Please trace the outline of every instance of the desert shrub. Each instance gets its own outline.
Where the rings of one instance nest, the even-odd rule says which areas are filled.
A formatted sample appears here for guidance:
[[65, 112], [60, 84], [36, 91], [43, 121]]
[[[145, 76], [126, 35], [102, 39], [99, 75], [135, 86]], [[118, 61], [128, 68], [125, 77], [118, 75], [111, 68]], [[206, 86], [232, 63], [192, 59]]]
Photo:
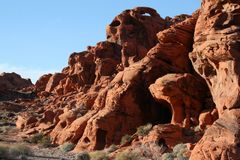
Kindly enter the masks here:
[[127, 134], [128, 135], [124, 135], [121, 139], [120, 145], [121, 144], [122, 145], [131, 141], [132, 141], [132, 136]]
[[82, 152], [80, 153], [75, 156], [75, 160], [90, 160], [90, 154], [89, 156], [88, 152]]
[[184, 156], [184, 152], [185, 154], [188, 150], [186, 145], [181, 143], [182, 144], [177, 144], [173, 149], [173, 154], [177, 157], [183, 157]]
[[108, 160], [108, 156], [106, 152], [104, 151], [93, 151], [95, 152], [90, 152], [89, 154], [91, 158], [91, 160]]
[[112, 146], [108, 146], [110, 147], [105, 150], [109, 153], [111, 153], [117, 150], [118, 149], [116, 145], [114, 144], [110, 145]]
[[138, 127], [137, 130], [136, 134], [139, 136], [144, 136], [148, 134], [151, 130], [152, 128], [152, 124], [148, 123], [148, 124]]
[[175, 160], [173, 159], [182, 160], [188, 160], [189, 158], [186, 153], [188, 152], [187, 146], [186, 145], [181, 143], [182, 144], [178, 144], [173, 148], [173, 152], [171, 153], [166, 153], [162, 155], [162, 160]]
[[26, 159], [26, 156], [33, 154], [32, 153], [31, 149], [28, 147], [24, 145], [15, 145], [9, 146], [1, 145], [0, 148], [0, 160], [4, 160], [21, 159]]
[[37, 133], [33, 135], [30, 140], [31, 143], [39, 143], [41, 139], [42, 140], [44, 136], [42, 133]]
[[133, 152], [128, 151], [124, 151], [122, 152], [117, 154], [115, 160], [145, 160], [145, 158], [141, 157], [141, 155], [137, 152], [131, 151]]
[[50, 137], [48, 136], [43, 135], [43, 133], [38, 133], [34, 135], [33, 135], [30, 140], [31, 143], [39, 144], [43, 146], [44, 147], [51, 147], [52, 146], [52, 142]]
[[194, 127], [194, 132], [198, 132], [202, 131], [199, 125], [198, 125]]
[[164, 153], [161, 157], [162, 160], [174, 160], [175, 157], [174, 156], [172, 153]]
[[39, 141], [40, 142], [38, 143], [44, 147], [51, 147], [52, 146], [52, 142], [50, 137], [49, 136], [45, 136]]
[[7, 157], [9, 153], [8, 154], [9, 148], [6, 146], [0, 145], [0, 160], [3, 160], [3, 158]]
[[6, 133], [13, 127], [9, 126], [4, 126], [0, 127], [0, 133]]
[[9, 149], [9, 154], [14, 157], [22, 156], [31, 155], [32, 153], [30, 148], [24, 145], [13, 145], [15, 146], [11, 146]]
[[68, 152], [74, 149], [75, 145], [75, 144], [68, 142], [64, 143], [64, 144], [60, 146], [60, 150], [64, 152]]

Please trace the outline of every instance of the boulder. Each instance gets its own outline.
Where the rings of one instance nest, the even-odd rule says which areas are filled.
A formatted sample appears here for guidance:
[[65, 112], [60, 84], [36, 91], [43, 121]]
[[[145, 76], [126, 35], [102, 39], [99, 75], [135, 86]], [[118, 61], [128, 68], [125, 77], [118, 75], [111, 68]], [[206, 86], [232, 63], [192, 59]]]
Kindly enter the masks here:
[[230, 110], [226, 110], [220, 118], [216, 121], [215, 121], [213, 125], [207, 129], [204, 135], [194, 148], [191, 154], [190, 160], [207, 160], [205, 159], [217, 160], [221, 159], [222, 160], [239, 159], [240, 155], [239, 147], [240, 145], [240, 129], [239, 131], [240, 125], [240, 109], [234, 109]]

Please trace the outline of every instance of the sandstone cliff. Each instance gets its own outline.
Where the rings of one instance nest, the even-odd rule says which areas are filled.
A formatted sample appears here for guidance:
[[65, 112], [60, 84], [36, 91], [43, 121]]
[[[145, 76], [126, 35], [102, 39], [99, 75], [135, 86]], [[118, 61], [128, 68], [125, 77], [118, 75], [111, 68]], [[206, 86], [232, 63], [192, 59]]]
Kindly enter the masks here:
[[[34, 113], [26, 112], [18, 117], [17, 126], [27, 134], [41, 132], [51, 136], [53, 143], [58, 144], [69, 142], [76, 144], [74, 151], [87, 150], [100, 150], [108, 147], [112, 144], [119, 144], [123, 136], [127, 134], [134, 134], [139, 126], [150, 123], [154, 126], [146, 137], [134, 136], [134, 140], [127, 145], [131, 148], [139, 143], [143, 144], [156, 143], [161, 144], [169, 149], [179, 143], [188, 143], [194, 145], [188, 149], [193, 150], [190, 158], [194, 160], [213, 159], [236, 159], [240, 157], [239, 148], [239, 70], [239, 27], [240, 3], [236, 0], [203, 0], [201, 8], [190, 16], [184, 15], [164, 19], [153, 9], [145, 7], [140, 7], [124, 11], [119, 15], [107, 26], [106, 41], [100, 42], [93, 46], [89, 46], [85, 52], [70, 54], [68, 66], [59, 73], [44, 75], [37, 81], [35, 87], [38, 97], [30, 107], [35, 109]], [[195, 131], [196, 127], [200, 127], [201, 133]], [[207, 129], [202, 138], [203, 129]]]

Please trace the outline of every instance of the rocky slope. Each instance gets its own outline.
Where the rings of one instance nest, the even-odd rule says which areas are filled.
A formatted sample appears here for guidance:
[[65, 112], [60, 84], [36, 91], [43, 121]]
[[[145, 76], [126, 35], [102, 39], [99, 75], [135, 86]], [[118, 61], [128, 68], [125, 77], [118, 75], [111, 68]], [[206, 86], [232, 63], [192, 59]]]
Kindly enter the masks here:
[[[237, 0], [203, 0], [201, 8], [190, 16], [184, 15], [164, 19], [152, 8], [140, 7], [124, 11], [119, 15], [107, 26], [106, 41], [100, 42], [95, 46], [89, 46], [85, 52], [70, 54], [68, 66], [59, 73], [44, 75], [36, 82], [35, 89], [38, 97], [28, 105], [28, 110], [19, 115], [16, 123], [18, 128], [28, 135], [40, 132], [51, 136], [53, 143], [58, 144], [69, 142], [76, 144], [74, 151], [90, 150], [101, 150], [113, 144], [119, 144], [123, 136], [127, 134], [133, 135], [130, 143], [120, 145], [119, 152], [125, 148], [132, 149], [140, 144], [147, 146], [155, 152], [163, 153], [170, 150], [178, 143], [188, 143], [192, 151], [190, 159], [196, 160], [213, 159], [238, 159], [239, 155], [239, 73], [238, 50], [240, 4]], [[139, 126], [149, 123], [155, 127], [145, 136], [134, 134]], [[151, 144], [157, 144], [162, 147], [159, 151]], [[196, 131], [199, 126], [200, 132]]]
[[17, 116], [17, 114], [25, 109], [26, 109], [26, 105], [28, 101], [32, 101], [35, 97], [34, 91], [33, 93], [34, 87], [33, 85], [29, 79], [24, 79], [19, 75], [15, 73], [1, 73], [0, 76], [0, 127], [5, 126], [14, 125], [14, 121], [16, 120]]

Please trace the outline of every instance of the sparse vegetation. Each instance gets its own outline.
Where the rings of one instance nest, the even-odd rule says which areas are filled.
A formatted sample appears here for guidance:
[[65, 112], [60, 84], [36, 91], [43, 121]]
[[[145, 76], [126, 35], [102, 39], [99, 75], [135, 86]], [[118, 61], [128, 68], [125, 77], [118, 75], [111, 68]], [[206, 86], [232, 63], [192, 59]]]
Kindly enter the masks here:
[[91, 160], [108, 160], [109, 159], [107, 153], [104, 151], [93, 151], [95, 152], [90, 152], [89, 154], [91, 158]]
[[127, 134], [128, 135], [124, 135], [121, 139], [121, 140], [120, 144], [123, 145], [131, 141], [132, 140], [132, 136]]
[[6, 146], [0, 145], [0, 160], [1, 160], [6, 157], [8, 156], [8, 154], [9, 148]]
[[141, 156], [138, 152], [130, 151], [132, 152], [128, 151], [124, 151], [120, 153], [116, 155], [116, 156], [115, 160], [145, 160], [145, 158], [141, 157]]
[[32, 154], [31, 149], [28, 147], [24, 145], [14, 145], [10, 146], [2, 145], [0, 147], [0, 159], [2, 160], [19, 159], [19, 158], [23, 159], [27, 156]]
[[52, 146], [51, 142], [51, 138], [48, 136], [43, 135], [42, 133], [38, 133], [34, 135], [33, 136], [30, 140], [31, 143], [39, 144], [43, 146], [44, 147], [51, 147]]
[[39, 141], [45, 136], [41, 133], [37, 133], [33, 135], [30, 140], [31, 143], [39, 143]]
[[162, 160], [174, 160], [174, 156], [173, 153], [164, 153], [161, 157]]
[[68, 152], [74, 149], [75, 146], [76, 145], [70, 142], [68, 142], [64, 143], [64, 144], [60, 146], [60, 150], [64, 152]]
[[184, 158], [189, 158], [185, 156], [187, 155], [186, 154], [188, 150], [186, 145], [181, 143], [181, 144], [176, 145], [173, 149], [173, 153], [175, 156], [175, 157], [183, 159]]
[[90, 156], [88, 152], [84, 151], [85, 152], [82, 152], [78, 154], [75, 156], [75, 160], [90, 160]]
[[110, 147], [105, 150], [109, 153], [111, 153], [117, 150], [118, 149], [116, 145], [114, 144], [110, 145], [112, 146], [108, 146]]
[[136, 134], [139, 136], [146, 136], [151, 130], [153, 126], [151, 125], [153, 124], [148, 123], [148, 124], [138, 127], [137, 130]]
[[167, 153], [163, 154], [161, 158], [163, 159], [161, 160], [175, 160], [173, 159], [182, 160], [188, 160], [189, 158], [187, 154], [188, 150], [186, 145], [181, 143], [181, 144], [176, 145], [173, 149], [173, 152], [171, 153]]
[[25, 155], [31, 155], [32, 153], [29, 147], [28, 147], [24, 145], [13, 145], [13, 146], [9, 148], [9, 152], [11, 156], [17, 157], [23, 155], [27, 156]]
[[4, 126], [0, 127], [0, 133], [6, 133], [13, 127], [9, 126]]
[[44, 136], [39, 142], [39, 144], [43, 146], [44, 147], [51, 147], [52, 146], [51, 142], [52, 144], [51, 139], [49, 136]]

